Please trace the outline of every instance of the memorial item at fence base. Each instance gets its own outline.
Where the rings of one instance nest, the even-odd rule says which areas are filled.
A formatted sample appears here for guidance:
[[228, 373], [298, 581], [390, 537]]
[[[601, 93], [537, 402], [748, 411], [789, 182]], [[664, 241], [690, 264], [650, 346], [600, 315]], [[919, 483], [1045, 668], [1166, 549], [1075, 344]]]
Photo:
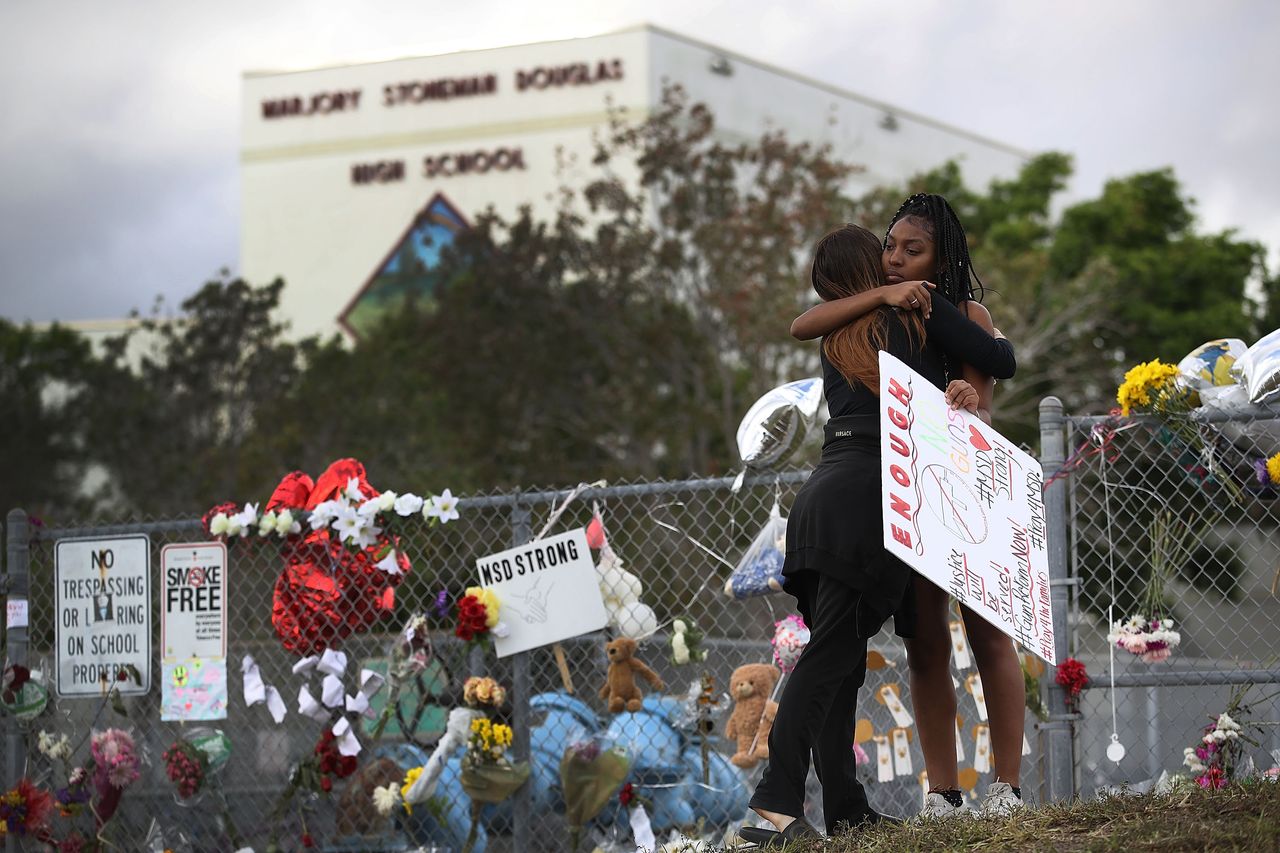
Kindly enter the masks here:
[[560, 761], [559, 772], [564, 799], [565, 818], [570, 830], [570, 851], [578, 851], [583, 827], [598, 815], [626, 777], [631, 767], [631, 760], [626, 750], [598, 736], [589, 737], [569, 743]]
[[706, 660], [707, 652], [701, 645], [703, 635], [694, 622], [687, 615], [673, 620], [671, 627], [670, 641], [671, 653], [670, 660], [674, 665], [681, 666], [694, 662], [702, 662]]
[[749, 469], [765, 469], [783, 462], [802, 442], [807, 431], [814, 422], [823, 401], [822, 381], [819, 376], [786, 383], [767, 392], [752, 405], [740, 423], [736, 435], [740, 458]]
[[637, 641], [629, 637], [620, 637], [606, 643], [606, 654], [609, 660], [606, 681], [599, 693], [601, 699], [606, 699], [608, 710], [612, 713], [640, 710], [643, 693], [636, 683], [636, 674], [647, 680], [654, 690], [660, 691], [665, 688], [662, 680], [656, 673], [636, 657], [638, 646]]
[[1245, 710], [1242, 700], [1253, 685], [1247, 685], [1234, 692], [1226, 710], [1212, 717], [1210, 723], [1203, 728], [1197, 746], [1184, 748], [1184, 764], [1192, 774], [1193, 780], [1200, 788], [1216, 789], [1225, 787], [1230, 780], [1238, 774], [1244, 752], [1244, 743], [1249, 740], [1240, 721]]
[[115, 815], [124, 791], [140, 778], [140, 758], [132, 736], [123, 730], [113, 728], [91, 734], [90, 744], [94, 767], [93, 783], [97, 794], [94, 810], [98, 830]]
[[749, 770], [760, 761], [768, 759], [768, 744], [767, 733], [772, 724], [769, 705], [776, 714], [777, 704], [770, 698], [781, 677], [779, 669], [769, 664], [746, 664], [735, 669], [730, 678], [729, 690], [734, 706], [725, 727], [725, 737], [736, 741], [736, 751], [730, 759], [734, 765]]
[[484, 805], [504, 801], [529, 779], [531, 768], [527, 762], [512, 762], [506, 756], [506, 749], [512, 745], [513, 733], [509, 726], [493, 723], [484, 716], [472, 720], [467, 751], [463, 758], [460, 779], [462, 787], [472, 801], [470, 829], [462, 853], [470, 853], [474, 848]]
[[1280, 329], [1276, 329], [1263, 337], [1249, 348], [1239, 360], [1236, 366], [1241, 384], [1244, 386], [1252, 403], [1261, 405], [1280, 401]]
[[54, 811], [54, 797], [48, 792], [23, 776], [13, 788], [0, 795], [0, 838], [8, 835], [20, 839], [30, 838], [37, 841], [51, 842], [52, 834], [49, 823]]
[[163, 753], [167, 778], [174, 784], [176, 791], [175, 801], [180, 805], [196, 805], [205, 789], [225, 766], [230, 756], [230, 741], [222, 731], [206, 727], [199, 727], [187, 731]]
[[338, 836], [379, 835], [385, 833], [386, 821], [374, 803], [373, 790], [388, 784], [398, 784], [402, 777], [402, 770], [391, 758], [380, 757], [361, 767], [346, 785], [337, 802], [335, 828]]
[[650, 801], [639, 794], [633, 783], [626, 783], [619, 792], [618, 797], [619, 803], [627, 812], [634, 845], [637, 850], [656, 850], [657, 844], [648, 812], [652, 807]]
[[739, 600], [782, 591], [783, 585], [782, 571], [786, 553], [786, 519], [782, 517], [779, 505], [775, 502], [771, 510], [769, 518], [759, 531], [725, 583], [724, 590], [726, 595]]
[[434, 795], [438, 781], [446, 763], [455, 752], [465, 746], [470, 735], [472, 721], [482, 716], [482, 712], [471, 708], [459, 707], [451, 710], [448, 716], [445, 733], [436, 744], [424, 767], [422, 774], [415, 779], [403, 793], [404, 802], [408, 805], [415, 805], [426, 801]]

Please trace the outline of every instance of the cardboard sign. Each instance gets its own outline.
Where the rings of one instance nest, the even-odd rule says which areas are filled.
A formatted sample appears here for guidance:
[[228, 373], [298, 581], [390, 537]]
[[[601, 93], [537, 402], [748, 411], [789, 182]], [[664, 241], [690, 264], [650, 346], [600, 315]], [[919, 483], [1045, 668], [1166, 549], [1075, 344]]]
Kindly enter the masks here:
[[497, 656], [502, 657], [602, 629], [608, 620], [584, 529], [577, 529], [477, 559], [477, 585], [492, 588], [499, 600], [499, 619], [510, 630], [507, 637], [494, 637]]
[[[63, 697], [99, 697], [113, 686], [125, 695], [149, 693], [151, 639], [150, 598], [150, 542], [145, 534], [105, 538], [59, 540], [55, 545], [55, 626], [57, 691]], [[141, 686], [128, 677], [127, 667], [131, 665], [141, 674]]]
[[221, 541], [166, 545], [161, 550], [161, 647], [163, 660], [184, 660], [190, 658], [226, 658], [226, 628], [227, 548]]
[[885, 548], [1049, 664], [1055, 660], [1055, 638], [1050, 599], [1041, 465], [972, 414], [948, 408], [943, 392], [891, 354], [880, 352], [882, 504]]
[[161, 720], [165, 721], [224, 720], [227, 716], [227, 678], [225, 657], [207, 658], [191, 658], [184, 660], [163, 660], [162, 665], [162, 687]]

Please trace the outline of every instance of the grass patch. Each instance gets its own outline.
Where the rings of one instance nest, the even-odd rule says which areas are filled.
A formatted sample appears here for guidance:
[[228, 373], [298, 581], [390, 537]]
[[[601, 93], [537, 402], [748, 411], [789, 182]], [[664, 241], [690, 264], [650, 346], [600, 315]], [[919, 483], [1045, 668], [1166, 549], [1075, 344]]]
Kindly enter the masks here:
[[1261, 781], [1234, 785], [1215, 791], [1186, 786], [1170, 794], [1112, 796], [1086, 801], [1036, 807], [1009, 818], [975, 818], [884, 827], [837, 838], [826, 844], [795, 845], [794, 853], [887, 853], [901, 851], [1086, 851], [1196, 851], [1209, 850], [1280, 851], [1280, 784]]

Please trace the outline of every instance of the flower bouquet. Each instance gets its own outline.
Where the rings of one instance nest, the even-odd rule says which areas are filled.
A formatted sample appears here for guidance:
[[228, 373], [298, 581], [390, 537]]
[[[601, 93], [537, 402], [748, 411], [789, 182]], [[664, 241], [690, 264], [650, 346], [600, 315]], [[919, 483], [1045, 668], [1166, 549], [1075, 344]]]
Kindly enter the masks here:
[[1057, 666], [1055, 676], [1055, 682], [1064, 689], [1066, 695], [1064, 699], [1069, 711], [1077, 711], [1081, 691], [1089, 684], [1089, 678], [1085, 666], [1076, 659], [1068, 657]]
[[201, 793], [209, 770], [209, 760], [204, 752], [186, 740], [178, 740], [163, 752], [167, 778], [175, 784], [178, 801], [191, 800]]
[[15, 787], [0, 795], [0, 837], [10, 835], [20, 839], [28, 837], [48, 842], [51, 837], [49, 822], [54, 810], [54, 798], [50, 793], [22, 777]]
[[457, 623], [455, 627], [455, 635], [467, 643], [482, 643], [489, 634], [499, 637], [507, 636], [508, 628], [499, 620], [499, 601], [495, 592], [489, 587], [469, 587], [462, 598], [457, 602]]
[[1163, 661], [1171, 657], [1172, 649], [1180, 643], [1181, 637], [1179, 632], [1172, 630], [1173, 620], [1156, 615], [1150, 616], [1136, 614], [1125, 620], [1116, 620], [1108, 637], [1108, 641], [1150, 663]]
[[512, 744], [513, 732], [509, 726], [494, 723], [484, 716], [472, 720], [470, 738], [461, 764], [460, 783], [472, 802], [470, 830], [462, 853], [471, 853], [474, 847], [483, 804], [501, 802], [514, 793], [530, 776], [530, 765], [526, 762], [513, 763], [505, 755], [507, 748]]
[[1212, 447], [1212, 439], [1206, 441], [1203, 427], [1191, 421], [1190, 412], [1201, 404], [1196, 390], [1183, 387], [1178, 381], [1179, 368], [1175, 365], [1156, 360], [1136, 365], [1128, 371], [1117, 391], [1117, 401], [1125, 418], [1135, 413], [1149, 413], [1159, 417], [1165, 428], [1156, 437], [1164, 444], [1182, 447], [1179, 463], [1200, 482], [1211, 480], [1219, 484], [1227, 491], [1232, 502], [1239, 504], [1243, 498], [1243, 491], [1233, 478], [1218, 462]]
[[583, 826], [598, 815], [625, 779], [631, 767], [630, 757], [624, 749], [609, 744], [596, 736], [572, 743], [567, 747], [560, 764], [560, 774], [565, 805], [565, 817], [570, 829], [570, 850], [577, 851]]
[[111, 728], [101, 732], [94, 732], [91, 737], [91, 753], [94, 764], [93, 782], [98, 794], [98, 801], [95, 808], [99, 828], [111, 819], [117, 809], [124, 791], [140, 777], [140, 759], [133, 738], [124, 730]]
[[1140, 612], [1112, 624], [1108, 641], [1149, 663], [1162, 661], [1169, 658], [1173, 648], [1180, 644], [1181, 635], [1173, 629], [1174, 623], [1168, 616], [1164, 602], [1164, 589], [1167, 578], [1180, 569], [1190, 556], [1194, 545], [1211, 522], [1207, 522], [1198, 529], [1178, 519], [1169, 510], [1155, 513], [1150, 530], [1150, 576]]

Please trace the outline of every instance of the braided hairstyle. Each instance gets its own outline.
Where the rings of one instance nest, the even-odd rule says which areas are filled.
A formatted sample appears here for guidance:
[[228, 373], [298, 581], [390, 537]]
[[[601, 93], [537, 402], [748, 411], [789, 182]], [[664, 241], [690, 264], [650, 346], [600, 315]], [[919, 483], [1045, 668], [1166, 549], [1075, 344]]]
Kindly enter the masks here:
[[930, 193], [917, 193], [906, 199], [889, 222], [881, 247], [887, 247], [888, 236], [894, 224], [906, 217], [914, 219], [933, 236], [938, 262], [937, 290], [956, 306], [967, 300], [981, 302], [985, 292], [982, 282], [973, 268], [965, 232], [955, 212], [944, 196]]

